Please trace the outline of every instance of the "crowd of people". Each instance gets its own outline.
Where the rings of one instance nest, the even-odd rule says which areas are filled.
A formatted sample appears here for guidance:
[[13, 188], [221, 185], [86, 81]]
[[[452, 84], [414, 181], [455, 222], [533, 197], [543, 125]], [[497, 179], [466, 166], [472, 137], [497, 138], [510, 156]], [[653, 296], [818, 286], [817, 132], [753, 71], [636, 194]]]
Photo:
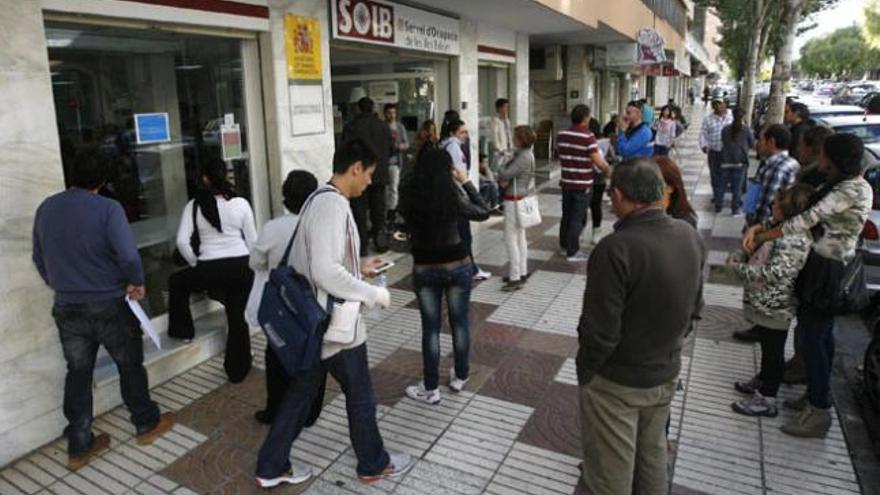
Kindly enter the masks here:
[[[510, 124], [508, 100], [497, 100], [489, 149], [479, 158], [479, 182], [472, 182], [469, 129], [456, 111], [447, 111], [440, 125], [428, 120], [420, 126], [412, 148], [393, 104], [384, 105], [382, 121], [369, 98], [362, 98], [334, 153], [331, 179], [322, 185], [307, 171], [291, 171], [280, 190], [287, 213], [256, 230], [252, 208], [228, 181], [222, 161], [203, 164], [200, 189], [182, 211], [175, 245], [187, 266], [169, 277], [169, 337], [189, 341], [195, 334], [188, 298], [202, 292], [224, 304], [228, 326], [224, 368], [231, 383], [242, 382], [252, 367], [250, 328], [260, 326], [260, 306], [271, 269], [287, 263], [311, 285], [318, 303], [332, 312], [344, 303], [366, 309], [391, 306], [390, 290], [367, 280], [378, 275], [387, 263], [369, 253], [387, 251], [391, 239], [405, 240], [413, 262], [413, 287], [421, 317], [423, 377], [400, 393], [430, 406], [441, 402], [440, 381], [454, 394], [469, 386], [470, 302], [473, 279], [487, 278], [474, 259], [471, 225], [501, 214], [509, 266], [502, 291], [518, 291], [529, 279], [527, 228], [540, 223], [535, 178], [534, 129]], [[587, 262], [588, 277], [578, 328], [577, 369], [584, 458], [582, 483], [595, 494], [664, 493], [667, 485], [667, 433], [683, 343], [703, 307], [702, 283], [706, 252], [680, 170], [670, 153], [687, 123], [672, 100], [654, 120], [652, 105], [635, 100], [602, 128], [585, 104], [571, 109], [571, 126], [558, 132], [557, 146], [561, 169], [562, 211], [558, 241], [561, 255], [571, 263]], [[794, 436], [824, 437], [831, 423], [829, 386], [835, 307], [829, 307], [827, 288], [839, 285], [840, 272], [853, 258], [858, 235], [871, 206], [871, 187], [861, 178], [863, 145], [856, 137], [813, 125], [804, 109], [791, 104], [785, 113], [789, 126], [766, 125], [755, 139], [738, 109], [731, 114], [719, 99], [701, 126], [699, 144], [708, 157], [716, 215], [731, 190], [731, 215], [745, 214], [742, 250], [731, 254], [726, 263], [744, 281], [743, 316], [754, 327], [735, 336], [762, 344], [761, 372], [731, 385], [747, 397], [732, 404], [733, 411], [750, 416], [776, 416], [780, 383], [807, 380], [806, 396], [784, 405], [804, 411], [782, 429]], [[109, 437], [92, 434], [91, 378], [98, 346], [104, 345], [119, 367], [122, 393], [141, 443], [150, 443], [175, 422], [150, 400], [140, 334], [125, 299], [138, 300], [145, 296], [143, 268], [122, 206], [96, 193], [107, 178], [107, 166], [97, 154], [84, 154], [73, 163], [69, 189], [46, 200], [38, 209], [34, 227], [34, 264], [56, 294], [54, 313], [68, 365], [64, 399], [70, 467], [80, 468], [109, 445]], [[387, 450], [376, 422], [376, 404], [367, 357], [367, 319], [354, 318], [349, 340], [323, 340], [321, 366], [290, 376], [269, 345], [266, 351], [266, 405], [254, 418], [271, 426], [257, 456], [256, 480], [262, 488], [301, 483], [312, 475], [292, 468], [289, 451], [303, 429], [319, 416], [328, 373], [338, 382], [344, 395], [358, 479], [365, 484], [401, 475], [415, 464], [410, 455]], [[444, 300], [453, 342], [453, 365], [441, 381], [440, 343]], [[789, 327], [796, 318], [796, 357], [785, 364], [784, 349]], [[616, 217], [613, 232], [602, 232], [603, 199], [607, 198]], [[751, 148], [762, 160], [753, 179], [747, 180]], [[589, 254], [581, 248], [589, 211]]]

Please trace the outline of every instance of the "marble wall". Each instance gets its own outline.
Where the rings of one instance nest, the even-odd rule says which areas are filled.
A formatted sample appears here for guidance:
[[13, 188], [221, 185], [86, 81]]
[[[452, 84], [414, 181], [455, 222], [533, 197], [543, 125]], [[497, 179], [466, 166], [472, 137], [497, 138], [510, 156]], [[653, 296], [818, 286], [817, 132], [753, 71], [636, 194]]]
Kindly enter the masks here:
[[0, 466], [60, 435], [64, 423], [61, 411], [62, 388], [65, 364], [51, 314], [52, 294], [39, 277], [31, 262], [31, 231], [35, 209], [45, 197], [63, 189], [63, 177], [55, 119], [46, 45], [43, 34], [42, 15], [37, 1], [5, 2], [0, 12], [0, 106], [3, 110], [0, 114], [0, 149], [4, 150], [0, 164], [0, 274], [0, 343], [0, 427]]
[[[269, 152], [270, 187], [274, 217], [284, 212], [279, 191], [284, 178], [291, 170], [306, 170], [314, 174], [321, 183], [328, 180], [332, 173], [332, 162], [334, 145], [332, 96], [330, 78], [330, 43], [329, 10], [326, 0], [270, 0], [270, 32], [261, 35], [261, 47], [267, 144]], [[288, 13], [320, 19], [321, 29], [321, 45], [323, 80], [320, 84], [323, 90], [324, 106], [324, 132], [293, 137], [288, 86], [284, 32], [284, 17]]]

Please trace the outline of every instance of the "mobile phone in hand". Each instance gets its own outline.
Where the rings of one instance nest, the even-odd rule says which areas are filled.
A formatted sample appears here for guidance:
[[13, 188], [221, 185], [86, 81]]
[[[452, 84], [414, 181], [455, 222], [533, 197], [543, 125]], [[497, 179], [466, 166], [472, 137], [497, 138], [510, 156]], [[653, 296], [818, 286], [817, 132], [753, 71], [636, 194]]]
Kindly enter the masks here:
[[386, 271], [395, 265], [396, 264], [392, 261], [383, 261], [382, 263], [377, 266], [373, 268], [374, 273], [377, 274], [377, 275]]

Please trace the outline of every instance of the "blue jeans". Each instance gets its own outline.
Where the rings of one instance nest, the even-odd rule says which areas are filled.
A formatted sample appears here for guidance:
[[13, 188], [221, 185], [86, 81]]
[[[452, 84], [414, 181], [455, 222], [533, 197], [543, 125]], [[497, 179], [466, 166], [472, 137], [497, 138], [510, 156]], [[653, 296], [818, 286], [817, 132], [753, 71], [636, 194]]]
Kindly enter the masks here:
[[723, 205], [723, 196], [728, 188], [731, 190], [732, 198], [731, 209], [732, 213], [739, 213], [742, 207], [742, 199], [741, 201], [743, 179], [745, 175], [745, 166], [729, 167], [722, 168], [723, 185], [721, 189], [722, 203]]
[[720, 211], [722, 209], [725, 190], [723, 170], [721, 166], [721, 152], [710, 150], [708, 153], [708, 160], [710, 171], [710, 179], [713, 192], [713, 203], [716, 211]]
[[490, 207], [497, 207], [500, 203], [500, 195], [498, 185], [495, 181], [482, 181], [481, 179], [479, 190], [481, 195]]
[[455, 373], [457, 378], [466, 379], [469, 375], [468, 359], [469, 347], [469, 308], [473, 271], [472, 265], [468, 264], [451, 269], [423, 266], [415, 266], [414, 271], [414, 286], [420, 309], [422, 326], [423, 377], [426, 390], [438, 389], [439, 379], [440, 345], [439, 338], [442, 322], [442, 298], [446, 295], [449, 319], [453, 340]]
[[258, 454], [256, 476], [263, 478], [274, 478], [291, 470], [290, 451], [293, 443], [302, 431], [312, 412], [313, 403], [319, 395], [320, 387], [324, 384], [323, 375], [327, 371], [337, 380], [345, 396], [350, 439], [358, 461], [356, 470], [359, 475], [369, 476], [381, 473], [388, 466], [389, 458], [376, 422], [376, 401], [369, 370], [366, 343], [355, 348], [345, 350], [323, 361], [321, 368], [291, 378], [267, 436]]
[[63, 411], [68, 423], [65, 432], [68, 438], [68, 453], [73, 456], [86, 452], [92, 447], [94, 438], [91, 429], [93, 421], [93, 372], [99, 345], [103, 345], [115, 363], [119, 372], [122, 397], [131, 415], [131, 420], [139, 434], [152, 430], [158, 422], [160, 414], [158, 406], [150, 398], [147, 374], [143, 366], [143, 342], [139, 324], [123, 298], [102, 302], [75, 304], [56, 302], [51, 312], [58, 328], [63, 352], [67, 365], [64, 393]]
[[590, 206], [591, 200], [591, 190], [562, 190], [562, 217], [560, 221], [560, 228], [559, 239], [560, 247], [566, 251], [566, 256], [574, 256], [580, 249], [580, 236], [586, 224], [587, 210]]
[[807, 372], [808, 396], [810, 404], [816, 408], [825, 409], [831, 407], [830, 382], [835, 344], [833, 335], [834, 323], [834, 317], [806, 307], [799, 307], [797, 312], [798, 322], [795, 336], [800, 340], [795, 345], [803, 352]]

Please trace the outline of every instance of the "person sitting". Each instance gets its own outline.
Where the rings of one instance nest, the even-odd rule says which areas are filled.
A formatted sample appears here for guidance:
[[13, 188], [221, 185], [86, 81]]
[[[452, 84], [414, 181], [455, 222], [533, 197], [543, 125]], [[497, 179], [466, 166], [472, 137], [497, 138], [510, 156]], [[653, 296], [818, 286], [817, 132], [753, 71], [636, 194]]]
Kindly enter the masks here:
[[[751, 396], [731, 404], [732, 410], [743, 415], [774, 417], [778, 414], [776, 397], [784, 372], [784, 350], [788, 332], [796, 307], [794, 288], [796, 278], [806, 262], [812, 243], [812, 238], [809, 231], [767, 242], [749, 257], [742, 251], [731, 254], [726, 263], [744, 283], [743, 300], [743, 312], [745, 320], [754, 326], [760, 336], [761, 354], [761, 366], [759, 374], [748, 381], [735, 383], [734, 387], [738, 392]], [[796, 184], [778, 193], [772, 207], [773, 221], [778, 223], [793, 217], [807, 209], [814, 189], [806, 184]]]
[[[249, 265], [255, 274], [245, 313], [246, 318], [251, 327], [260, 327], [257, 316], [265, 285], [268, 280], [270, 270], [279, 265], [288, 242], [297, 225], [300, 211], [306, 200], [318, 187], [317, 179], [310, 172], [295, 169], [288, 174], [282, 186], [282, 202], [289, 213], [269, 221], [263, 227], [251, 250]], [[282, 365], [270, 347], [266, 345], [265, 356], [265, 372], [267, 397], [265, 409], [258, 411], [255, 415], [256, 420], [265, 424], [271, 424], [287, 386], [289, 379]]]
[[205, 164], [202, 173], [202, 187], [184, 208], [176, 238], [177, 248], [182, 256], [193, 269], [180, 271], [169, 276], [169, 313], [168, 336], [176, 339], [191, 340], [195, 333], [189, 303], [190, 292], [207, 289], [208, 295], [224, 304], [228, 326], [224, 365], [229, 380], [234, 383], [242, 382], [251, 368], [252, 360], [249, 327], [244, 317], [244, 312], [253, 280], [253, 273], [249, 267], [250, 247], [257, 237], [253, 212], [247, 200], [239, 196], [233, 185], [226, 180], [226, 164], [218, 159]]

